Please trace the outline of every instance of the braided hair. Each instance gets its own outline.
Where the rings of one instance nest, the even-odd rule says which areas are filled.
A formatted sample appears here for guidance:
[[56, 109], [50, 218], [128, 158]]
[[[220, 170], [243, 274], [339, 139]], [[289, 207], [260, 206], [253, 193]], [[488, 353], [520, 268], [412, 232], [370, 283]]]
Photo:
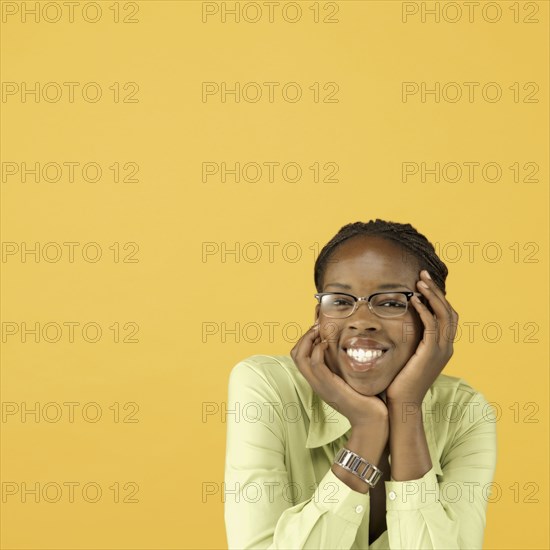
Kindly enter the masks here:
[[446, 294], [445, 281], [449, 270], [437, 255], [432, 244], [410, 224], [404, 224], [377, 219], [366, 222], [356, 222], [345, 225], [339, 231], [321, 250], [316, 260], [314, 268], [314, 281], [318, 292], [322, 291], [323, 279], [327, 264], [337, 248], [347, 240], [357, 236], [377, 236], [392, 241], [401, 246], [405, 253], [412, 255], [418, 261], [420, 270], [425, 269], [429, 272], [435, 284]]

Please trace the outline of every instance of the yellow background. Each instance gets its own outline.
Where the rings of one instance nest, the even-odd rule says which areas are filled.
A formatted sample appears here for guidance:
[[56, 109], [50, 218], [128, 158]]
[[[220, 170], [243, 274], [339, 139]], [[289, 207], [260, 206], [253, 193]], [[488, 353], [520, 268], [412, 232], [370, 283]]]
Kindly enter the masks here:
[[[319, 2], [320, 23], [314, 23], [313, 2], [298, 2], [303, 16], [293, 24], [284, 20], [280, 6], [269, 23], [266, 7], [259, 23], [222, 21], [220, 12], [203, 22], [201, 1], [176, 1], [99, 2], [103, 14], [95, 24], [84, 21], [80, 2], [70, 23], [66, 10], [59, 22], [21, 20], [22, 2], [2, 2], [1, 75], [3, 83], [79, 82], [72, 104], [66, 92], [57, 103], [18, 94], [2, 96], [2, 162], [12, 163], [97, 162], [104, 171], [98, 183], [86, 182], [78, 172], [73, 182], [22, 181], [17, 173], [2, 182], [2, 243], [80, 243], [73, 263], [65, 250], [57, 263], [9, 253], [2, 259], [2, 405], [2, 480], [8, 487], [95, 482], [104, 490], [98, 503], [85, 502], [77, 487], [73, 503], [65, 491], [58, 503], [7, 494], [1, 510], [2, 549], [205, 549], [226, 547], [221, 486], [225, 447], [224, 405], [229, 372], [235, 363], [251, 354], [286, 354], [293, 345], [295, 324], [306, 329], [314, 317], [313, 255], [346, 223], [377, 218], [411, 223], [448, 254], [448, 298], [465, 323], [479, 323], [470, 343], [466, 329], [445, 372], [465, 379], [501, 409], [496, 479], [503, 496], [489, 506], [485, 549], [548, 548], [548, 20], [548, 2], [519, 2], [517, 24], [511, 2], [500, 1], [501, 21], [488, 23], [478, 7], [472, 23], [464, 16], [455, 23], [415, 15], [402, 22], [402, 1]], [[402, 179], [402, 163], [496, 162], [503, 168], [501, 181], [445, 181]], [[202, 182], [202, 163], [296, 162], [303, 168], [302, 179], [292, 184], [276, 172], [274, 182], [221, 181], [219, 174]], [[294, 104], [276, 94], [271, 104], [265, 95], [256, 103], [213, 95], [202, 101], [201, 82], [279, 83], [298, 82], [304, 97]], [[6, 334], [10, 326], [97, 322], [103, 332], [97, 344], [84, 341], [78, 328], [71, 343], [66, 329], [58, 343]], [[402, 82], [481, 83], [472, 102], [401, 96]], [[21, 407], [57, 403], [64, 412], [57, 422], [20, 416]], [[138, 163], [138, 182], [113, 182], [112, 163]], [[537, 82], [537, 103], [515, 102], [509, 85]], [[337, 82], [337, 103], [315, 102], [310, 85]], [[313, 162], [338, 164], [337, 182], [313, 182]], [[538, 182], [514, 182], [509, 165], [538, 164]], [[115, 102], [110, 85], [137, 82], [136, 103]], [[111, 245], [137, 242], [136, 262], [114, 262]], [[138, 485], [135, 503], [114, 502], [113, 483]], [[136, 422], [115, 422], [113, 404], [137, 403]], [[124, 323], [138, 323], [137, 343], [114, 342], [112, 324], [120, 323], [122, 338], [131, 332]], [[96, 104], [85, 101], [79, 91], [86, 82], [98, 82], [104, 94]], [[490, 81], [502, 86], [502, 100], [492, 103], [482, 100], [481, 87]], [[93, 264], [78, 252], [89, 242], [99, 243], [104, 256]], [[104, 415], [96, 423], [82, 418], [85, 403], [97, 403]], [[239, 247], [239, 255], [202, 254], [208, 250]], [[499, 342], [490, 342], [494, 334], [486, 323], [496, 323], [502, 332]], [[79, 403], [72, 423], [63, 402]], [[202, 496], [206, 483], [221, 489], [216, 495]], [[336, 23], [321, 22], [337, 8]], [[538, 23], [523, 22], [535, 10]], [[467, 242], [479, 243], [468, 258]], [[121, 22], [134, 11], [136, 23]], [[499, 261], [486, 254], [501, 249]], [[266, 242], [274, 243], [272, 262]]]

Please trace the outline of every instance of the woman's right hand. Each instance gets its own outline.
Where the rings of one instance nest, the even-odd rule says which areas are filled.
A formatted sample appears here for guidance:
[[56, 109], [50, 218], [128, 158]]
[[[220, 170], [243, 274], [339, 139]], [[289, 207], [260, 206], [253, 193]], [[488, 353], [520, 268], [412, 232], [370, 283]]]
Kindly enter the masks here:
[[360, 429], [369, 428], [381, 436], [388, 438], [389, 428], [388, 410], [383, 400], [376, 396], [365, 396], [357, 392], [342, 378], [333, 372], [324, 362], [324, 353], [328, 346], [328, 341], [321, 341], [319, 326], [317, 322], [300, 338], [291, 351], [291, 356], [298, 368], [315, 392], [326, 402], [339, 412], [348, 418], [352, 427]]

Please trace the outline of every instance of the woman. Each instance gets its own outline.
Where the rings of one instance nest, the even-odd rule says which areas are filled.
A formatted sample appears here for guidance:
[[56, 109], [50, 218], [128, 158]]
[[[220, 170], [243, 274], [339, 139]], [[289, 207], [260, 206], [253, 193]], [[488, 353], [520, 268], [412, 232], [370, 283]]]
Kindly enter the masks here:
[[440, 374], [452, 355], [458, 316], [445, 297], [446, 268], [429, 242], [410, 225], [376, 220], [345, 225], [320, 252], [315, 264], [316, 322], [286, 356], [254, 356], [234, 366], [229, 379], [228, 411], [240, 411], [228, 419], [224, 495], [226, 528], [229, 548], [396, 549], [473, 549], [482, 547], [488, 494], [494, 475], [496, 456], [495, 423], [487, 415], [487, 400], [461, 379]]

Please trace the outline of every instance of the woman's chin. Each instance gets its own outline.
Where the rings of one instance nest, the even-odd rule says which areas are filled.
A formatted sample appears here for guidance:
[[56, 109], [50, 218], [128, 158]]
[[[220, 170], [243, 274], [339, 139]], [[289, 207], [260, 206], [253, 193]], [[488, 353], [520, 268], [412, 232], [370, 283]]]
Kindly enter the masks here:
[[332, 362], [327, 362], [327, 366], [337, 375], [341, 378], [356, 391], [360, 394], [366, 396], [373, 396], [380, 395], [385, 400], [385, 391], [388, 385], [389, 384], [379, 381], [381, 380], [370, 379], [363, 377], [361, 373], [358, 373], [358, 377], [350, 376], [345, 369], [341, 369], [339, 365], [335, 367], [333, 366]]
[[372, 381], [366, 381], [346, 376], [338, 375], [350, 386], [356, 391], [362, 395], [367, 396], [374, 396], [379, 394], [385, 391], [385, 387], [380, 387], [379, 383], [377, 384]]
[[354, 373], [348, 373], [345, 369], [335, 368], [331, 365], [328, 365], [330, 369], [341, 378], [356, 391], [362, 395], [367, 396], [375, 396], [385, 391], [387, 385], [380, 384], [380, 380], [370, 379], [362, 375], [362, 373], [358, 373], [358, 376], [349, 376]]
[[355, 381], [347, 381], [348, 384], [356, 391], [362, 395], [367, 396], [375, 396], [380, 393], [381, 390], [372, 386], [372, 384], [363, 384], [359, 382]]

